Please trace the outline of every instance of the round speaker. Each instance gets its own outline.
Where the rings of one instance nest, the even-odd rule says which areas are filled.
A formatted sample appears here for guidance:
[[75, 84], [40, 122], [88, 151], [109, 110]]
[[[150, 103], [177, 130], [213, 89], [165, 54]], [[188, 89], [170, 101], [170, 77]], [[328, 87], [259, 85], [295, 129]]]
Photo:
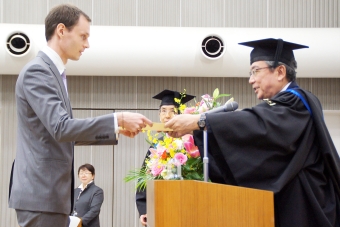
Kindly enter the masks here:
[[205, 56], [210, 59], [217, 59], [221, 57], [223, 55], [224, 51], [224, 44], [221, 38], [212, 35], [205, 38], [202, 42], [202, 51]]
[[30, 48], [30, 40], [27, 35], [26, 35], [23, 33], [17, 32], [19, 33], [14, 33], [8, 37], [6, 44], [8, 52], [12, 55], [17, 57], [25, 55], [29, 50]]

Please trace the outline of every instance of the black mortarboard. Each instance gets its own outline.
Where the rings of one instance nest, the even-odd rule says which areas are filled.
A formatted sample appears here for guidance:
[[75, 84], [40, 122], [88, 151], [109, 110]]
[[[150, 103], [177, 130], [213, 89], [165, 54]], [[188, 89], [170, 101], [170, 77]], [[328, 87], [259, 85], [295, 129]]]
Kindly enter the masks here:
[[186, 94], [181, 98], [181, 94], [179, 92], [175, 91], [168, 90], [166, 89], [161, 92], [153, 97], [155, 99], [161, 100], [161, 102], [160, 106], [167, 105], [174, 105], [178, 108], [179, 104], [175, 102], [174, 98], [176, 98], [181, 99], [181, 104], [183, 104], [193, 99], [195, 96], [190, 95]]
[[274, 66], [277, 66], [278, 62], [282, 62], [290, 66], [291, 60], [295, 60], [293, 52], [294, 49], [308, 48], [308, 46], [287, 42], [281, 39], [277, 39], [269, 38], [267, 39], [258, 40], [240, 43], [238, 44], [254, 48], [250, 54], [250, 64], [257, 61], [275, 61]]

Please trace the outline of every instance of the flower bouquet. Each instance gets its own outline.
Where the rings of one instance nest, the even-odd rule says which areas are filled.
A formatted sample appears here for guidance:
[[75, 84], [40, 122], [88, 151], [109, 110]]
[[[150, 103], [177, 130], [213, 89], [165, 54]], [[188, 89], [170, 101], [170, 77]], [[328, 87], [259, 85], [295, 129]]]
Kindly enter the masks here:
[[136, 188], [143, 191], [146, 187], [146, 182], [149, 180], [161, 179], [168, 180], [178, 179], [199, 180], [203, 180], [203, 163], [198, 148], [194, 144], [193, 135], [186, 135], [181, 138], [173, 138], [164, 133], [158, 133], [152, 134], [149, 130], [147, 142], [151, 145], [147, 158], [146, 156], [145, 164], [142, 168], [130, 172], [124, 179], [127, 182], [133, 180], [137, 180]]
[[[146, 187], [147, 180], [174, 180], [178, 179], [193, 180], [204, 180], [203, 169], [203, 162], [197, 146], [195, 146], [193, 136], [188, 134], [180, 138], [174, 138], [169, 136], [165, 133], [157, 133], [151, 134], [151, 132], [147, 131], [148, 138], [146, 140], [150, 145], [149, 151], [145, 160], [145, 164], [142, 168], [130, 171], [124, 179], [126, 183], [133, 180], [137, 180], [137, 184], [136, 186], [137, 190], [144, 190]], [[179, 103], [179, 110], [181, 113], [194, 114], [199, 114], [222, 105], [216, 100], [222, 97], [231, 95], [229, 94], [219, 94], [218, 88], [215, 88], [212, 98], [209, 94], [202, 95], [200, 103], [195, 101], [195, 105], [191, 107], [181, 104], [181, 99], [186, 95], [184, 89], [184, 93], [180, 93], [181, 95], [180, 99], [175, 98], [175, 102]]]
[[[195, 105], [190, 107], [186, 107], [185, 105], [180, 106], [180, 111], [185, 114], [199, 114], [203, 113], [207, 111], [215, 108], [221, 106], [221, 103], [216, 100], [220, 99], [218, 98], [230, 96], [230, 94], [219, 94], [219, 90], [220, 89], [216, 88], [213, 93], [213, 94], [212, 98], [209, 94], [202, 95], [201, 97], [201, 101], [198, 102], [197, 101]], [[228, 102], [233, 101], [233, 98], [232, 98], [227, 101]], [[182, 96], [186, 94], [185, 93], [181, 93]]]

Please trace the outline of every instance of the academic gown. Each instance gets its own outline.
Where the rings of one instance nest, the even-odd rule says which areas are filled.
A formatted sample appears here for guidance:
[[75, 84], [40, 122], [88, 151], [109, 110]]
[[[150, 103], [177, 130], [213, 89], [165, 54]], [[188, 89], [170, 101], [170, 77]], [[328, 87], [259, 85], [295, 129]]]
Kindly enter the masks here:
[[[146, 203], [146, 189], [144, 190], [137, 189], [136, 194], [136, 203], [137, 209], [139, 213], [140, 216], [146, 214], [146, 208], [147, 204]], [[150, 150], [148, 150], [144, 159], [142, 166], [143, 168], [146, 164], [145, 161], [149, 156], [151, 154]], [[149, 149], [153, 147], [151, 145]]]
[[[314, 227], [340, 226], [340, 192], [339, 188], [340, 182], [340, 160], [324, 121], [321, 104], [313, 94], [299, 88], [296, 83], [292, 82], [288, 89], [292, 88], [304, 97], [309, 105], [311, 114], [307, 109], [300, 97], [288, 91], [280, 92], [270, 100], [265, 101], [254, 107], [240, 111], [223, 113], [207, 114], [206, 119], [208, 135], [208, 149], [209, 153], [215, 161], [217, 167], [223, 174], [224, 181], [228, 184], [246, 187], [273, 191], [275, 208], [275, 227], [282, 227], [289, 226]], [[201, 155], [203, 155], [203, 133], [195, 130], [194, 139], [200, 150]], [[212, 171], [208, 174], [212, 178]]]

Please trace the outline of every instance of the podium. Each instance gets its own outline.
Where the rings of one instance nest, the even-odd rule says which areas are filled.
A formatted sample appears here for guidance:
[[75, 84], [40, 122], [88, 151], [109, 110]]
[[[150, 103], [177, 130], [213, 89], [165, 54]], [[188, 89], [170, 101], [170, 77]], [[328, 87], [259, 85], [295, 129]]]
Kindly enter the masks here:
[[274, 227], [274, 197], [273, 192], [255, 189], [206, 182], [187, 180], [155, 180], [147, 182], [147, 221], [148, 227], [205, 227], [209, 226], [216, 227]]

